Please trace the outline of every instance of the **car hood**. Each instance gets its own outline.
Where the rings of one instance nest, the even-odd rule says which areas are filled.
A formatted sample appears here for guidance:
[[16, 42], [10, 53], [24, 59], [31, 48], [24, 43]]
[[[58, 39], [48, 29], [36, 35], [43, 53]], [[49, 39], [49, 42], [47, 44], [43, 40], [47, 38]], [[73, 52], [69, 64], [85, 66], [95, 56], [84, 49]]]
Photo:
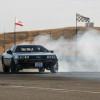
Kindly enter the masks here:
[[38, 52], [32, 53], [28, 53], [24, 52], [26, 53], [14, 53], [13, 55], [23, 56], [26, 55], [31, 55], [29, 56], [36, 55], [56, 55], [54, 53], [46, 52]]

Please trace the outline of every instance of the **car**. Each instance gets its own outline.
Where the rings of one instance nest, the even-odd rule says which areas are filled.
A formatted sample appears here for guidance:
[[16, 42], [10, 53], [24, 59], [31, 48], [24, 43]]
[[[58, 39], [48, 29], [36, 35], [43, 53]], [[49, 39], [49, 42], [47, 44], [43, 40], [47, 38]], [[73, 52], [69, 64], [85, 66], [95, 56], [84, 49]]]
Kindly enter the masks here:
[[48, 50], [44, 47], [40, 45], [15, 45], [11, 47], [3, 54], [1, 59], [2, 63], [2, 67], [4, 72], [10, 72], [10, 69], [12, 73], [19, 72], [19, 70], [28, 69], [38, 69], [40, 73], [41, 73], [45, 72], [45, 68], [46, 70], [50, 70], [51, 73], [57, 73], [59, 68], [57, 56], [53, 53], [55, 52], [51, 50]]

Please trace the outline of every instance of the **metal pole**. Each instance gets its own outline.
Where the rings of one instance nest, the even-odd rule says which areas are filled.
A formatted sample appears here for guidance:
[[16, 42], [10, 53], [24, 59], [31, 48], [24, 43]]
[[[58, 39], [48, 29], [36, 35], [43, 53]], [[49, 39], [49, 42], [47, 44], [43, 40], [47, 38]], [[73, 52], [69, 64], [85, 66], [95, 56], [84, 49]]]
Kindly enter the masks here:
[[51, 38], [51, 29], [50, 31], [50, 40]]
[[5, 28], [4, 30], [4, 53], [5, 51]]
[[77, 55], [77, 12], [76, 14], [76, 57]]
[[63, 31], [63, 38], [64, 36], [64, 29]]
[[27, 41], [27, 31], [26, 33], [26, 43]]
[[76, 14], [76, 41], [77, 39], [77, 12]]
[[[14, 45], [16, 45], [16, 26], [14, 21]], [[15, 20], [16, 22], [16, 17]]]

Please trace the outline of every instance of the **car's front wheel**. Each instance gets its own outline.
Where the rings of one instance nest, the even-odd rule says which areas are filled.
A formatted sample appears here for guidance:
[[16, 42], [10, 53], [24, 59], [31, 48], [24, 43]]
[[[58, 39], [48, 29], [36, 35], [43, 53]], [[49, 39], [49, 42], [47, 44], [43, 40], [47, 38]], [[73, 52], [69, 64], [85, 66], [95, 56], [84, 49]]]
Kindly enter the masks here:
[[58, 63], [55, 64], [55, 65], [50, 68], [51, 73], [57, 73], [59, 68]]
[[11, 61], [11, 66], [10, 66], [12, 74], [13, 73], [17, 72], [16, 66], [14, 60]]
[[6, 66], [5, 65], [3, 59], [2, 60], [2, 64], [3, 72], [9, 72], [10, 71], [10, 67]]
[[3, 72], [9, 72], [10, 70], [10, 68], [6, 66], [3, 64], [2, 63]]

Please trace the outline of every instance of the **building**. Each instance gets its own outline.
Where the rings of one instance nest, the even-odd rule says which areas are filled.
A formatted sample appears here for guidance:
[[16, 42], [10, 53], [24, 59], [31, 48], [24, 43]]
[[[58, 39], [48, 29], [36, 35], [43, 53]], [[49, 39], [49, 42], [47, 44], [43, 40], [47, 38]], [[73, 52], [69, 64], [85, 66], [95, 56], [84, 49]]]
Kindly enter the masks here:
[[85, 26], [88, 27], [94, 27], [94, 23], [92, 22], [88, 23], [86, 23]]

